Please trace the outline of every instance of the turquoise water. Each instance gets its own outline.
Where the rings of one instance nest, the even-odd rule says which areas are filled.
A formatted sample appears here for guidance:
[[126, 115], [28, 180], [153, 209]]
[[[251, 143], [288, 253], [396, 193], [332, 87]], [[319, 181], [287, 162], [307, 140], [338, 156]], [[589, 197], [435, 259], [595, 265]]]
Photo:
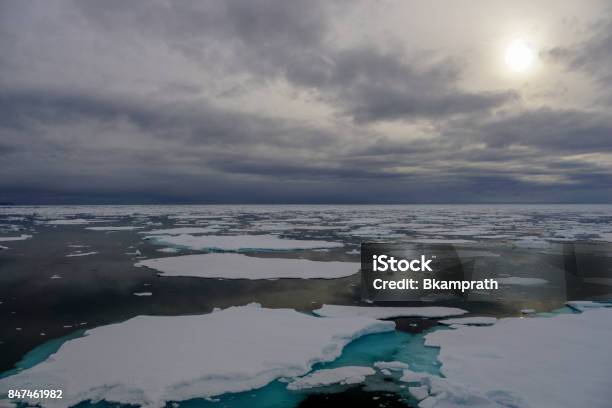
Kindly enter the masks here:
[[[378, 361], [402, 361], [411, 365], [415, 370], [439, 373], [437, 362], [438, 349], [423, 346], [424, 334], [414, 335], [404, 332], [394, 331], [385, 333], [374, 334], [362, 337], [352, 342], [345, 347], [340, 357], [332, 362], [315, 364], [313, 370], [333, 368], [351, 365], [371, 366]], [[196, 399], [178, 403], [181, 408], [222, 408], [242, 408], [246, 406], [255, 406], [259, 408], [282, 408], [297, 406], [309, 393], [304, 391], [300, 392], [286, 390], [287, 383], [275, 381], [257, 390], [241, 393], [221, 396], [218, 402], [207, 401], [202, 399]]]
[[[435, 374], [440, 374], [437, 361], [438, 349], [424, 346], [424, 334], [412, 334], [396, 331], [369, 335], [357, 339], [346, 346], [340, 357], [332, 362], [315, 364], [313, 370], [351, 365], [371, 366], [378, 361], [400, 361], [408, 363], [415, 371], [425, 371]], [[241, 408], [247, 406], [255, 406], [259, 408], [279, 408], [296, 407], [309, 393], [290, 391], [286, 389], [287, 383], [279, 381], [274, 381], [266, 386], [259, 389], [246, 392], [224, 395], [213, 401], [202, 399], [194, 399], [177, 403], [182, 408]], [[16, 369], [6, 372], [1, 376], [5, 377], [40, 363], [57, 351], [64, 342], [84, 335], [84, 329], [64, 337], [52, 340], [36, 348], [26, 355], [23, 360], [19, 362]], [[118, 407], [118, 404], [83, 402], [77, 406], [82, 408], [89, 407], [103, 408]]]
[[20, 371], [30, 368], [46, 360], [50, 356], [59, 350], [60, 347], [66, 342], [73, 339], [84, 336], [85, 330], [82, 330], [78, 330], [69, 334], [46, 342], [30, 351], [23, 358], [23, 359], [16, 364], [14, 369], [5, 372], [0, 374], [0, 378], [4, 378], [16, 374]]
[[534, 316], [539, 317], [554, 317], [563, 314], [579, 314], [580, 312], [575, 309], [572, 308], [567, 306], [564, 306], [564, 307], [550, 311], [551, 312], [544, 312], [538, 313]]

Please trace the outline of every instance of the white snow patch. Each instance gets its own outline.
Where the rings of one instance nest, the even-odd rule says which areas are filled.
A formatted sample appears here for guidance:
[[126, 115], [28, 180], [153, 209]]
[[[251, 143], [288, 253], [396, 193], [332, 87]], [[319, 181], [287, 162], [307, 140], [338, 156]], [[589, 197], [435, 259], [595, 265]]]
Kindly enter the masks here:
[[89, 230], [98, 231], [127, 231], [131, 230], [140, 229], [144, 227], [134, 226], [103, 226], [101, 227], [86, 227], [85, 229]]
[[93, 252], [77, 252], [66, 255], [66, 257], [77, 257], [93, 255], [99, 253], [95, 251], [91, 251]]
[[[609, 349], [612, 339], [612, 310], [604, 308], [595, 308], [580, 314], [563, 314], [550, 318], [510, 318], [500, 319], [496, 325], [485, 327], [461, 326], [454, 330], [435, 331], [426, 336], [426, 345], [440, 347], [439, 360], [442, 364], [441, 371], [446, 378], [447, 388], [457, 391], [438, 395], [435, 402], [446, 407], [459, 406], [458, 391], [465, 392], [472, 387], [479, 397], [498, 402], [500, 406], [551, 408], [572, 408], [576, 407], [607, 408], [610, 402], [610, 379], [612, 375], [612, 354]], [[514, 403], [502, 405], [501, 400]], [[462, 399], [464, 405], [469, 400]]]
[[153, 407], [163, 407], [166, 401], [181, 401], [197, 397], [203, 398], [260, 388], [277, 378], [286, 377], [291, 378], [306, 374], [315, 363], [332, 361], [340, 355], [344, 346], [356, 338], [369, 334], [394, 330], [394, 323], [362, 317], [342, 318], [320, 318], [287, 309], [264, 309], [257, 304], [220, 310], [204, 315], [182, 316], [139, 316], [124, 322], [88, 330], [84, 337], [68, 341], [47, 361], [0, 381], [0, 394], [5, 394], [8, 389], [29, 389], [42, 384], [51, 389], [66, 389], [68, 383], [70, 392], [65, 392], [63, 400], [27, 400], [29, 404], [40, 404], [46, 407], [72, 406], [85, 399], [94, 402], [102, 400]]
[[399, 380], [412, 383], [415, 382], [422, 384], [420, 387], [409, 387], [409, 391], [414, 398], [420, 401], [418, 408], [459, 408], [464, 407], [487, 408], [534, 408], [527, 405], [525, 401], [520, 397], [507, 392], [497, 390], [486, 394], [486, 395], [468, 385], [458, 385], [444, 378], [438, 377], [428, 373], [414, 372], [406, 370], [404, 376]]
[[31, 236], [33, 235], [21, 234], [20, 236], [12, 237], [0, 237], [0, 242], [12, 241], [16, 241], [25, 240], [33, 237]]
[[157, 249], [158, 252], [167, 253], [178, 253], [179, 251], [179, 249], [178, 248], [170, 247], [165, 247], [167, 248], [163, 248]]
[[347, 366], [343, 367], [318, 370], [306, 376], [299, 378], [292, 383], [288, 384], [287, 389], [292, 390], [298, 390], [335, 385], [347, 385], [356, 384], [364, 382], [366, 377], [375, 374], [375, 370], [370, 367], [358, 366]]
[[159, 235], [169, 235], [192, 234], [204, 234], [213, 233], [219, 231], [220, 229], [219, 227], [211, 226], [205, 227], [183, 227], [163, 229], [159, 229], [148, 231], [143, 231], [139, 232], [140, 234]]
[[54, 220], [46, 221], [45, 224], [50, 225], [79, 225], [88, 224], [92, 222], [94, 222], [94, 220], [81, 219], [56, 219], [58, 220]]
[[499, 284], [506, 285], [532, 286], [535, 286], [547, 284], [548, 282], [547, 280], [539, 278], [519, 277], [511, 276], [513, 277], [509, 277], [497, 278], [496, 279]]
[[475, 325], [479, 326], [492, 325], [497, 322], [497, 318], [493, 317], [476, 316], [472, 317], [454, 318], [450, 319], [440, 320], [439, 323], [446, 325]]
[[342, 243], [312, 240], [302, 240], [282, 239], [274, 235], [243, 235], [231, 236], [217, 235], [203, 236], [181, 235], [175, 236], [162, 235], [158, 236], [153, 236], [157, 242], [168, 245], [180, 246], [190, 248], [195, 250], [212, 249], [227, 250], [231, 251], [255, 249], [285, 250], [294, 249], [305, 249], [343, 247]]
[[582, 301], [567, 301], [566, 305], [578, 311], [583, 312], [592, 309], [604, 308], [608, 308], [612, 307], [612, 303], [608, 302], [583, 301]]
[[190, 276], [208, 278], [243, 279], [267, 279], [290, 278], [313, 279], [313, 278], [332, 279], [353, 275], [359, 271], [359, 263], [347, 262], [324, 262], [301, 259], [271, 258], [261, 258], [233, 253], [211, 253], [142, 260], [134, 266], [145, 266], [160, 271], [162, 276]]
[[338, 317], [365, 316], [377, 319], [385, 319], [397, 317], [425, 317], [429, 318], [446, 317], [460, 315], [467, 313], [467, 311], [460, 308], [427, 306], [428, 307], [369, 307], [353, 306], [331, 305], [325, 304], [319, 309], [313, 311], [316, 315], [327, 317]]
[[398, 361], [392, 361], [386, 362], [384, 361], [374, 362], [374, 366], [379, 369], [382, 370], [400, 371], [409, 369], [409, 365], [406, 363]]
[[152, 292], [134, 292], [133, 295], [136, 296], [143, 297], [152, 296]]
[[408, 390], [412, 397], [419, 401], [423, 400], [429, 396], [429, 389], [427, 385], [422, 385], [424, 386], [409, 387]]

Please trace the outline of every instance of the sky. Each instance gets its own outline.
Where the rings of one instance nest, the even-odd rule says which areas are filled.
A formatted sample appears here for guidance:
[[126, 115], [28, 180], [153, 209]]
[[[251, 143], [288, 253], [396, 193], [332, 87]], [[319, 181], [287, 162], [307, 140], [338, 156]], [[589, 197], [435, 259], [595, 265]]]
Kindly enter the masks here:
[[612, 8], [609, 2], [590, 0], [323, 1], [311, 0], [138, 1], [0, 0], [0, 202], [29, 204], [82, 203], [612, 203]]

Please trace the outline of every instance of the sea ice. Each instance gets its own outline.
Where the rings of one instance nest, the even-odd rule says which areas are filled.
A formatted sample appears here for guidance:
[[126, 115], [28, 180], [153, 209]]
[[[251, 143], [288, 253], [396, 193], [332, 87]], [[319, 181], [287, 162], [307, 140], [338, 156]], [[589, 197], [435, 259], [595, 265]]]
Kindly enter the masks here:
[[509, 277], [496, 278], [497, 282], [502, 285], [510, 285], [529, 286], [533, 286], [544, 285], [548, 283], [548, 281], [544, 279], [539, 278], [521, 277], [517, 277], [513, 276]]
[[366, 377], [375, 374], [375, 370], [370, 367], [358, 366], [345, 366], [343, 367], [317, 370], [288, 384], [287, 389], [292, 390], [298, 390], [335, 385], [347, 385], [356, 384], [364, 382]]
[[[480, 395], [498, 402], [503, 399], [514, 402], [503, 406], [550, 408], [576, 407], [605, 408], [610, 407], [610, 380], [612, 376], [612, 354], [609, 347], [612, 342], [612, 310], [605, 308], [594, 308], [579, 314], [562, 314], [549, 318], [502, 318], [494, 325], [485, 327], [461, 326], [454, 330], [439, 330], [426, 335], [426, 345], [440, 347], [439, 360], [442, 364], [441, 372], [449, 383], [462, 389], [474, 388]], [[449, 395], [436, 397], [444, 402], [440, 406], [453, 407]]]
[[31, 236], [33, 235], [21, 234], [20, 236], [12, 237], [0, 237], [0, 242], [12, 241], [16, 241], [25, 240], [33, 237]]
[[480, 326], [491, 325], [496, 324], [497, 318], [493, 317], [474, 316], [474, 317], [453, 318], [449, 319], [441, 320], [438, 322], [445, 325], [473, 325]]
[[103, 226], [101, 227], [86, 227], [85, 229], [89, 230], [98, 231], [127, 231], [131, 230], [140, 229], [144, 227], [134, 226]]
[[382, 370], [400, 371], [409, 369], [410, 368], [408, 364], [403, 362], [397, 361], [380, 361], [374, 363], [374, 366], [379, 369]]
[[167, 247], [163, 248], [157, 249], [158, 252], [167, 253], [177, 253], [181, 251], [177, 248], [171, 247]]
[[283, 239], [273, 235], [246, 235], [228, 236], [222, 235], [196, 236], [183, 234], [177, 236], [163, 235], [151, 237], [160, 244], [186, 247], [195, 250], [213, 249], [233, 251], [258, 249], [273, 250], [308, 249], [342, 247], [342, 243], [312, 240], [303, 240]]
[[148, 231], [143, 231], [139, 232], [140, 234], [157, 235], [170, 235], [193, 234], [207, 234], [217, 232], [221, 229], [215, 226], [208, 226], [206, 227], [181, 227], [175, 228], [159, 229]]
[[93, 255], [99, 253], [95, 251], [90, 251], [92, 252], [77, 252], [66, 255], [66, 257], [79, 257]]
[[566, 305], [577, 311], [583, 312], [590, 309], [601, 308], [608, 308], [612, 307], [612, 302], [606, 302], [584, 301], [567, 301]]
[[429, 396], [429, 391], [428, 386], [424, 385], [422, 386], [410, 387], [408, 388], [409, 392], [413, 397], [419, 401], [423, 400]]
[[324, 262], [301, 259], [271, 258], [261, 258], [233, 253], [211, 253], [142, 260], [134, 266], [145, 266], [157, 270], [164, 276], [190, 276], [208, 278], [243, 279], [267, 279], [290, 278], [312, 279], [316, 278], [331, 279], [349, 276], [359, 272], [360, 263], [349, 262]]
[[79, 225], [88, 224], [92, 222], [93, 222], [93, 220], [83, 219], [56, 219], [58, 220], [54, 220], [46, 221], [45, 224], [50, 225]]
[[325, 304], [319, 309], [312, 311], [319, 316], [332, 317], [366, 316], [377, 319], [386, 319], [398, 317], [420, 317], [433, 318], [455, 316], [467, 313], [467, 311], [460, 308], [427, 306], [425, 307], [367, 307], [355, 306], [329, 305]]
[[278, 378], [291, 378], [301, 376], [309, 372], [314, 364], [331, 361], [339, 357], [345, 345], [357, 338], [369, 334], [391, 331], [395, 328], [394, 322], [384, 322], [364, 317], [336, 318], [320, 318], [288, 309], [266, 309], [253, 304], [246, 306], [217, 310], [205, 315], [177, 316], [139, 316], [124, 322], [88, 330], [83, 337], [67, 341], [53, 356], [42, 363], [0, 380], [0, 394], [6, 394], [8, 389], [38, 389], [42, 383], [48, 389], [65, 389], [64, 399], [28, 400], [29, 404], [39, 404], [45, 407], [69, 407], [87, 399], [95, 403], [102, 400], [152, 407], [163, 407], [167, 402], [209, 397], [259, 388]]

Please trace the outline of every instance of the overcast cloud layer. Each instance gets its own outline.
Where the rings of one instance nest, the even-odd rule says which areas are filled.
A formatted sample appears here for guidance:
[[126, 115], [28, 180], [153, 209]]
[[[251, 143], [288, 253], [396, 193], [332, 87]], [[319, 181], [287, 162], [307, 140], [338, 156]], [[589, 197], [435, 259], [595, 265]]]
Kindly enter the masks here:
[[[604, 1], [402, 1], [350, 2], [262, 0], [226, 1], [4, 1], [0, 1], [0, 202], [34, 203], [159, 202], [321, 203], [366, 202], [612, 202], [612, 12]], [[504, 49], [515, 38], [526, 39], [537, 48], [538, 58], [532, 72], [512, 73], [503, 63]]]

